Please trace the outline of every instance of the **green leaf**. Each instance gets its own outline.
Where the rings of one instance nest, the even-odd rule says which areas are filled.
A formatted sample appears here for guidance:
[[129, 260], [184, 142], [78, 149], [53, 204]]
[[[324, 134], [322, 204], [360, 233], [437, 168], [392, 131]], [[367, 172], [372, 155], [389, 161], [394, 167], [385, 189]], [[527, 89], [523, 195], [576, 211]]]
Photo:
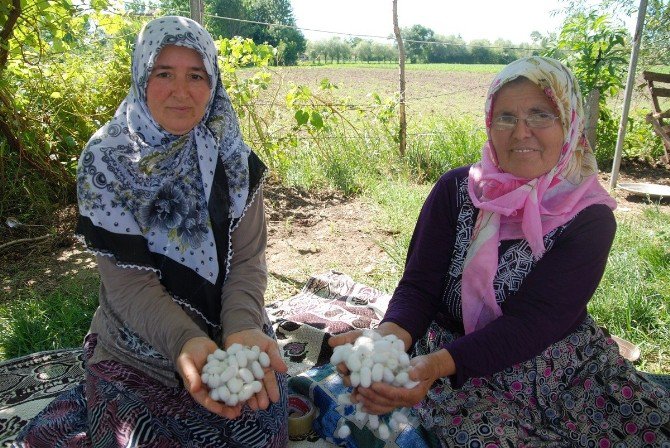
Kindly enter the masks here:
[[309, 113], [303, 110], [297, 110], [294, 115], [297, 122], [299, 126], [301, 126], [307, 123], [309, 119]]
[[324, 126], [323, 118], [322, 118], [321, 114], [315, 111], [312, 111], [310, 118], [310, 124], [317, 129], [321, 130]]

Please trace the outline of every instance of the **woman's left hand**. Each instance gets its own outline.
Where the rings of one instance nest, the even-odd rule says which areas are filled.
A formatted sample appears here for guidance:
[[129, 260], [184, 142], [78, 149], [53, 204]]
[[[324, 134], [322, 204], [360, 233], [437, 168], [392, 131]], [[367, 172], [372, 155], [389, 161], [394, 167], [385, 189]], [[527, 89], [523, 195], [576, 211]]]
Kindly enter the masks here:
[[280, 397], [279, 387], [276, 380], [275, 372], [286, 373], [288, 369], [280, 354], [278, 345], [276, 341], [263, 333], [260, 329], [250, 329], [231, 334], [226, 338], [225, 343], [226, 348], [235, 343], [250, 347], [255, 345], [268, 354], [270, 359], [270, 367], [264, 368], [265, 376], [262, 382], [263, 388], [248, 400], [247, 404], [252, 410], [267, 409], [271, 402], [275, 403], [279, 401]]
[[409, 373], [410, 380], [419, 383], [412, 388], [399, 387], [380, 382], [375, 382], [368, 388], [357, 387], [352, 394], [352, 401], [362, 403], [364, 412], [378, 415], [385, 414], [402, 407], [411, 407], [423, 400], [433, 383], [442, 376], [438, 353], [431, 354], [412, 358]]

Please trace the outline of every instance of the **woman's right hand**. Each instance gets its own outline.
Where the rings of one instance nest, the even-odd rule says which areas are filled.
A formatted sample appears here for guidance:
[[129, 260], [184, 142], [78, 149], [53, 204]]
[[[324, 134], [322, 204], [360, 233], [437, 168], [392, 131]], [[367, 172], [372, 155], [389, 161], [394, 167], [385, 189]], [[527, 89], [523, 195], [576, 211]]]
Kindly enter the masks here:
[[215, 342], [206, 337], [196, 337], [190, 339], [184, 344], [178, 357], [176, 363], [177, 370], [183, 380], [186, 389], [195, 401], [210, 411], [225, 418], [234, 419], [241, 415], [243, 405], [239, 404], [231, 407], [212, 399], [209, 395], [209, 391], [206, 385], [201, 381], [201, 373], [203, 368], [207, 361], [207, 356], [212, 353], [218, 348]]

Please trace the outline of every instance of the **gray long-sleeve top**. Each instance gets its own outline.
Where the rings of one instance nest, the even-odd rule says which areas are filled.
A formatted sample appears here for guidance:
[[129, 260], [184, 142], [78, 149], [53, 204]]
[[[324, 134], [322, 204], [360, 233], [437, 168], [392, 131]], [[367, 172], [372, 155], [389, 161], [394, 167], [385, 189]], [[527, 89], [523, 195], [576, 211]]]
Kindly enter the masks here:
[[[157, 274], [153, 271], [117, 266], [114, 258], [98, 255], [97, 259], [101, 282], [99, 298], [100, 304], [93, 317], [90, 332], [98, 334], [98, 342], [93, 357], [87, 362], [94, 363], [106, 360], [115, 360], [139, 368], [168, 385], [176, 385], [174, 365], [184, 343], [194, 337], [207, 336], [206, 325], [201, 317], [175, 303], [160, 282]], [[259, 190], [236, 229], [231, 235], [231, 243], [233, 251], [229, 272], [221, 293], [222, 310], [221, 315], [223, 339], [233, 333], [247, 329], [261, 328], [268, 320], [264, 307], [264, 294], [267, 283], [267, 270], [265, 256], [267, 237], [262, 191]], [[127, 328], [152, 347], [165, 358], [162, 363], [148, 364], [129, 355], [121, 346], [121, 327]]]
[[[451, 353], [456, 365], [455, 385], [459, 385], [471, 377], [487, 376], [519, 362], [532, 358], [573, 331], [586, 318], [586, 307], [601, 280], [617, 226], [612, 211], [606, 205], [593, 205], [584, 209], [570, 222], [552, 247], [537, 263], [514, 294], [508, 297], [501, 306], [503, 315], [483, 328], [462, 337], [445, 347]], [[395, 291], [383, 321], [395, 322], [410, 333], [414, 341], [423, 336], [431, 322], [445, 309], [441, 301], [444, 285], [454, 248], [459, 210], [456, 199], [458, 182], [468, 173], [468, 166], [447, 173], [439, 180], [426, 200], [420, 213], [409, 248], [404, 273]], [[514, 241], [502, 241], [499, 254], [503, 253]]]

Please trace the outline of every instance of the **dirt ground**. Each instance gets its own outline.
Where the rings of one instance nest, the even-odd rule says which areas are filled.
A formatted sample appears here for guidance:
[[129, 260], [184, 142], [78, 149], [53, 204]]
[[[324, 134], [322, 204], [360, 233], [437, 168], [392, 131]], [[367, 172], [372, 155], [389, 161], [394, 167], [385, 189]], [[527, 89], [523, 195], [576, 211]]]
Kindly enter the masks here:
[[[352, 276], [355, 280], [374, 285], [394, 265], [381, 246], [392, 239], [392, 235], [374, 219], [374, 206], [360, 198], [348, 198], [337, 192], [322, 192], [314, 193], [270, 183], [265, 187], [265, 196], [269, 235], [267, 253], [269, 276], [267, 302], [287, 298], [297, 293], [310, 276], [333, 269]], [[72, 236], [72, 224], [75, 218], [74, 208], [61, 211], [61, 225], [56, 236], [37, 241], [14, 244], [0, 250], [0, 303], [13, 298], [22, 290], [33, 288], [46, 292], [57, 287], [64, 277], [96, 277], [94, 260]], [[662, 165], [652, 166], [640, 163], [626, 162], [622, 165], [618, 182], [656, 183], [670, 186], [670, 167]], [[639, 213], [649, 206], [649, 199], [616, 189], [615, 196], [619, 204], [617, 216]], [[0, 247], [12, 241], [46, 234], [45, 229], [28, 227], [9, 229], [4, 221], [0, 229]], [[654, 202], [664, 213], [670, 213], [670, 197]], [[600, 178], [605, 187], [609, 189], [610, 173], [603, 173]]]

